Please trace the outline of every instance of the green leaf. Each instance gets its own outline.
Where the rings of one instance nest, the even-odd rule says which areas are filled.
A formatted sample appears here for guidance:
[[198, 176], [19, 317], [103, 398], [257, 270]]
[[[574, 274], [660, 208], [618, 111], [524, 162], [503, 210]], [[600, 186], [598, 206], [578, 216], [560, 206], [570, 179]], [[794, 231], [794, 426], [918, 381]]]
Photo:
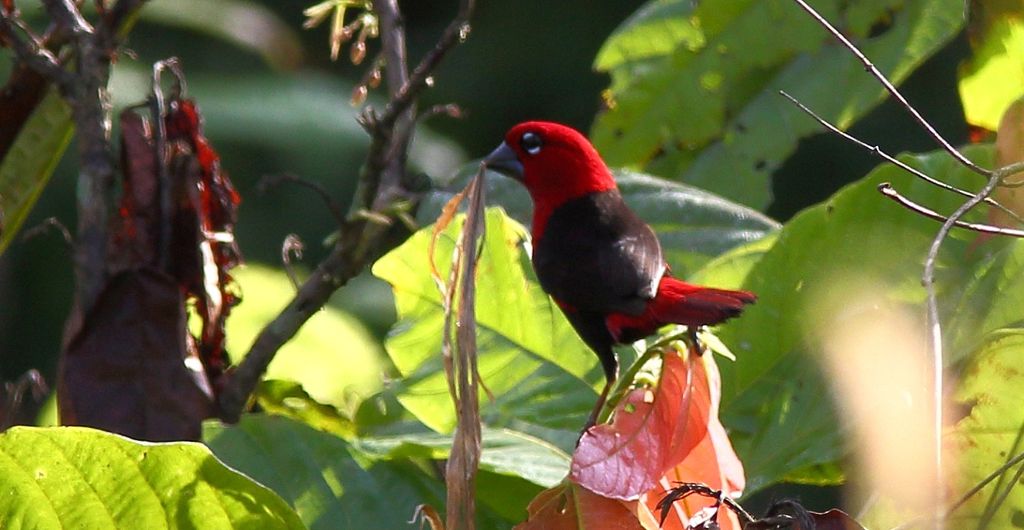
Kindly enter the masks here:
[[[357, 319], [329, 305], [309, 320], [295, 337], [282, 347], [268, 368], [265, 378], [298, 382], [316, 401], [332, 405], [351, 413], [365, 397], [371, 395], [381, 388], [385, 364], [384, 353], [378, 343]], [[274, 318], [296, 292], [284, 272], [260, 265], [250, 264], [232, 273], [243, 294], [243, 302], [233, 309], [227, 325], [228, 350], [238, 357], [247, 352], [259, 331]]]
[[[609, 110], [597, 117], [591, 139], [610, 165], [629, 167], [686, 182], [759, 209], [770, 203], [770, 175], [794, 150], [799, 140], [823, 129], [776, 93], [781, 88], [844, 129], [881, 101], [884, 91], [849, 52], [839, 46], [791, 0], [714, 0], [696, 3], [686, 0], [653, 0], [608, 38], [594, 65], [612, 75]], [[956, 0], [883, 0], [859, 2], [815, 1], [816, 8], [843, 31], [896, 84], [957, 33], [961, 25], [962, 3]]]
[[[207, 422], [204, 427], [204, 439], [218, 457], [276, 491], [291, 505], [311, 530], [345, 528], [405, 528], [417, 505], [425, 503], [443, 510], [445, 494], [442, 481], [429, 475], [409, 458], [384, 459], [366, 453], [343, 439], [281, 416], [247, 415], [235, 426], [225, 426], [215, 422]], [[481, 509], [482, 527], [497, 527], [500, 518]]]
[[1007, 107], [1024, 93], [1024, 22], [1018, 17], [1006, 17], [994, 21], [981, 37], [974, 54], [960, 70], [959, 91], [968, 123], [995, 131]]
[[291, 26], [269, 9], [258, 4], [239, 0], [220, 0], [213, 2], [205, 0], [155, 0], [150, 2], [139, 12], [142, 20], [170, 26], [176, 26], [198, 33], [203, 33], [223, 40], [241, 48], [250, 50], [262, 56], [269, 65], [279, 69], [295, 69], [302, 61], [302, 46], [298, 36]]
[[[779, 480], [791, 470], [833, 462], [843, 450], [840, 437], [829, 435], [840, 430], [827, 401], [820, 399], [825, 385], [818, 380], [817, 362], [821, 352], [820, 331], [841, 325], [850, 311], [856, 311], [855, 300], [835, 300], [834, 295], [862, 285], [895, 306], [921, 314], [925, 294], [920, 282], [923, 259], [940, 224], [898, 206], [877, 192], [877, 185], [888, 181], [903, 194], [938, 211], [949, 214], [963, 199], [917, 179], [890, 165], [882, 165], [856, 183], [846, 187], [824, 203], [802, 211], [781, 229], [774, 244], [750, 269], [741, 286], [758, 294], [758, 302], [719, 330], [719, 337], [738, 357], [737, 363], [721, 363], [723, 386], [722, 412], [725, 424], [733, 428], [733, 443], [745, 464], [749, 484], [759, 487]], [[937, 282], [945, 315], [954, 306], [977, 263], [966, 250], [974, 234], [957, 231], [945, 242], [940, 253]], [[942, 152], [903, 157], [907, 163], [942, 181], [969, 189], [980, 185], [980, 179]], [[713, 262], [697, 276], [708, 283], [735, 285], [737, 271], [750, 266], [743, 256], [758, 253], [744, 248]], [[983, 167], [991, 162], [991, 146], [975, 146], [965, 152]], [[766, 422], [764, 416], [786, 413], [788, 417], [777, 416]], [[973, 211], [968, 218], [978, 220], [982, 213]], [[809, 436], [793, 436], [792, 432], [817, 433]]]
[[947, 322], [944, 332], [949, 349], [947, 364], [960, 359], [979, 348], [992, 332], [1005, 328], [1024, 328], [1024, 315], [1020, 312], [1024, 304], [1024, 241], [1013, 239], [1007, 247], [995, 253], [976, 268], [974, 276], [965, 288], [963, 297]]
[[[557, 308], [541, 290], [522, 247], [527, 237], [525, 230], [498, 209], [489, 209], [486, 217], [487, 227], [477, 275], [478, 366], [482, 380], [495, 400], [481, 392], [481, 415], [488, 426], [508, 426], [552, 441], [552, 435], [570, 448], [576, 434], [596, 396], [596, 389], [603, 377], [595, 355], [585, 346]], [[373, 265], [373, 273], [393, 285], [399, 320], [386, 341], [385, 347], [403, 378], [397, 391], [399, 401], [426, 425], [439, 432], [451, 432], [456, 422], [441, 359], [443, 312], [439, 293], [429, 271], [428, 248], [432, 228], [425, 228]], [[453, 245], [464, 219], [461, 215], [440, 235], [435, 253], [442, 278], [446, 277]]]
[[[1020, 370], [1024, 357], [1024, 333], [1019, 329], [995, 335], [973, 355], [955, 394], [956, 400], [970, 407], [969, 414], [955, 426], [950, 445], [957, 455], [959, 472], [954, 475], [957, 493], [965, 492], [1024, 450], [1024, 409], [1020, 406], [1024, 384], [1024, 373]], [[961, 528], [981, 528], [980, 519], [988, 522], [987, 528], [1013, 528], [1021, 526], [1021, 515], [1024, 511], [1024, 490], [1015, 476], [1020, 463], [990, 483], [954, 513], [954, 521], [951, 526]], [[996, 502], [1003, 492], [1008, 492], [1008, 496], [1000, 502]]]
[[[759, 240], [780, 226], [777, 222], [756, 211], [700, 189], [634, 172], [621, 170], [615, 172], [617, 183], [626, 202], [645, 221], [653, 227], [662, 245], [666, 258], [676, 275], [685, 276], [699, 268], [710, 259], [732, 248], [751, 241]], [[487, 181], [489, 203], [503, 206], [510, 216], [521, 223], [529, 225], [532, 215], [532, 204], [521, 184], [491, 172]], [[418, 218], [422, 224], [430, 224], [440, 214], [441, 208], [456, 191], [434, 191], [421, 206]], [[461, 170], [445, 189], [459, 191], [476, 171], [474, 163]]]
[[29, 214], [49, 180], [56, 165], [60, 160], [71, 138], [73, 131], [69, 108], [55, 88], [50, 87], [22, 128], [10, 149], [0, 162], [0, 256], [4, 252]]
[[[569, 471], [570, 456], [558, 448], [538, 438], [508, 429], [496, 429], [484, 427], [482, 433], [480, 468], [494, 472], [519, 477], [545, 488], [549, 488], [561, 482]], [[434, 433], [418, 433], [397, 436], [359, 439], [354, 442], [356, 446], [368, 453], [390, 458], [416, 457], [440, 460], [448, 458], [452, 441], [451, 436]]]
[[0, 524], [3, 529], [128, 528], [280, 529], [285, 528], [305, 528], [294, 512], [273, 492], [222, 464], [200, 443], [144, 443], [96, 430], [74, 427], [49, 428], [15, 427], [0, 435]]

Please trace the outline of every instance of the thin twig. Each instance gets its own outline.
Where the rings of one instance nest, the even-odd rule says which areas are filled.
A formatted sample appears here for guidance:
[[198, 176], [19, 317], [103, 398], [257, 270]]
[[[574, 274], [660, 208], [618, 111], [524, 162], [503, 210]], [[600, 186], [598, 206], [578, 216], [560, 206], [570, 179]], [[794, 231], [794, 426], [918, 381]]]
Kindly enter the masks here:
[[1001, 466], [995, 470], [966, 492], [955, 502], [947, 509], [945, 516], [948, 517], [955, 511], [963, 505], [992, 481], [999, 477], [1004, 473], [1014, 466], [1024, 461], [1024, 452], [1021, 452], [1010, 459]]
[[262, 194], [279, 185], [285, 182], [295, 184], [311, 190], [317, 194], [324, 203], [339, 226], [344, 225], [346, 221], [341, 207], [327, 189], [322, 185], [314, 181], [311, 181], [290, 173], [284, 173], [280, 174], [268, 175], [263, 176], [257, 184], [257, 191]]
[[[937, 259], [940, 248], [952, 227], [970, 210], [989, 196], [1002, 179], [1002, 173], [998, 172], [992, 173], [986, 184], [977, 194], [966, 201], [949, 216], [942, 225], [933, 240], [926, 258], [922, 280], [927, 296], [927, 322], [930, 333], [930, 347], [932, 354], [933, 385], [934, 401], [933, 419], [935, 431], [933, 441], [935, 482], [934, 487], [935, 509], [940, 512], [945, 491], [945, 481], [943, 476], [942, 437], [943, 414], [941, 402], [943, 394], [943, 380], [944, 368], [941, 324], [938, 309], [937, 295], [934, 284]], [[937, 513], [936, 526], [941, 529], [945, 525], [940, 513]]]
[[[902, 195], [894, 189], [890, 183], [884, 182], [878, 186], [878, 190], [887, 197], [892, 199], [906, 208], [925, 217], [933, 219], [944, 223], [948, 218], [937, 212], [914, 202]], [[956, 220], [954, 226], [978, 232], [995, 234], [1013, 237], [1024, 237], [1024, 230], [999, 227], [985, 224], [965, 222]]]
[[[780, 90], [779, 93], [790, 101], [820, 124], [832, 132], [853, 143], [871, 152], [903, 170], [937, 187], [956, 193], [965, 197], [973, 197], [974, 193], [961, 189], [938, 180], [905, 163], [883, 151], [879, 146], [872, 146], [845, 132], [821, 117], [802, 103], [786, 92]], [[1024, 223], [1024, 219], [1011, 209], [986, 196], [984, 202], [1006, 213], [1019, 223]], [[943, 216], [941, 220], [946, 220]]]
[[847, 48], [863, 65], [866, 71], [876, 78], [883, 87], [908, 111], [923, 129], [951, 155], [966, 167], [979, 174], [987, 177], [991, 174], [991, 170], [980, 167], [961, 153], [946, 140], [938, 132], [906, 99], [886, 77], [864, 54], [827, 20], [803, 0], [794, 0], [797, 4]]
[[48, 217], [37, 225], [24, 231], [21, 240], [24, 242], [41, 235], [48, 230], [53, 229], [57, 230], [69, 248], [73, 245], [72, 237], [66, 226], [56, 217]]
[[167, 103], [163, 93], [161, 82], [162, 74], [165, 70], [170, 70], [175, 77], [172, 99], [179, 99], [184, 95], [186, 83], [178, 59], [172, 58], [154, 63], [152, 74], [152, 95], [149, 102], [153, 124], [153, 142], [158, 175], [160, 208], [160, 230], [158, 246], [158, 262], [162, 270], [169, 270], [172, 221], [170, 217], [172, 210], [172, 186], [169, 171], [170, 156], [167, 147], [167, 133], [166, 129]]

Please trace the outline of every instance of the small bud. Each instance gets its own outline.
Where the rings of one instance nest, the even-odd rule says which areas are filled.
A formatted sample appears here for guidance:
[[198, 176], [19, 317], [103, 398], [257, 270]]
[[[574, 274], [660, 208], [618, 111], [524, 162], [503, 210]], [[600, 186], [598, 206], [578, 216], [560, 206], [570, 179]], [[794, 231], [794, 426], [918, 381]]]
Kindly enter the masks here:
[[434, 80], [433, 76], [429, 76], [424, 79], [425, 86], [429, 87], [433, 87], [434, 85]]
[[366, 55], [366, 44], [364, 40], [358, 40], [352, 44], [350, 48], [350, 56], [351, 62], [355, 65], [359, 65], [364, 59]]
[[471, 27], [469, 23], [465, 23], [459, 27], [459, 36], [460, 42], [465, 42], [467, 39], [471, 31]]
[[353, 89], [350, 100], [350, 104], [354, 107], [357, 107], [361, 105], [366, 101], [368, 94], [368, 89], [366, 85], [358, 85]]
[[380, 85], [382, 78], [382, 72], [379, 66], [370, 71], [367, 82], [369, 88], [376, 88]]

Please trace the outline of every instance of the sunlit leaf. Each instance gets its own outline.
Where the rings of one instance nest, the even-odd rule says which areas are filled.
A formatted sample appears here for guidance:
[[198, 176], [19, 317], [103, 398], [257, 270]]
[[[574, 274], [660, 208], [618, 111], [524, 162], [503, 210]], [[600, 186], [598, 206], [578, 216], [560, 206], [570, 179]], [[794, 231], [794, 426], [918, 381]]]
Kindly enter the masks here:
[[960, 70], [959, 91], [967, 123], [996, 131], [1005, 110], [1024, 93], [1024, 21], [1019, 16], [997, 19], [979, 39], [973, 55]]
[[[532, 268], [521, 248], [527, 236], [524, 229], [495, 208], [487, 213], [487, 228], [477, 274], [477, 313], [480, 374], [494, 401], [485, 394], [481, 396], [481, 414], [487, 426], [510, 426], [527, 433], [539, 434], [530, 428], [562, 430], [561, 438], [571, 444], [597, 394], [594, 389], [602, 377], [596, 359], [533, 279]], [[400, 320], [384, 345], [403, 378], [398, 391], [399, 401], [425, 424], [440, 432], [450, 432], [456, 420], [441, 362], [442, 304], [426, 258], [431, 228], [425, 228], [373, 265], [373, 273], [393, 285]], [[445, 231], [437, 243], [438, 268], [443, 278], [447, 275], [453, 244], [464, 218], [460, 215]]]
[[[268, 368], [265, 378], [295, 381], [316, 400], [352, 412], [361, 400], [379, 390], [383, 385], [384, 353], [374, 339], [358, 321], [343, 311], [328, 306], [311, 318], [294, 338], [282, 347]], [[248, 350], [257, 334], [284, 306], [294, 295], [294, 288], [284, 273], [265, 266], [251, 264], [237, 271], [236, 280], [241, 288], [243, 302], [236, 307], [228, 320], [227, 333], [229, 351], [236, 356], [235, 363]]]
[[21, 127], [19, 134], [0, 163], [0, 255], [5, 250], [18, 232], [46, 185], [57, 163], [61, 158], [71, 138], [73, 130], [68, 106], [62, 99], [55, 88], [50, 88], [29, 118]]
[[[626, 22], [608, 39], [595, 61], [595, 67], [612, 75], [608, 110], [599, 116], [593, 129], [593, 141], [610, 165], [631, 167], [686, 182], [760, 209], [770, 203], [770, 175], [792, 153], [800, 139], [821, 130], [817, 124], [799, 119], [800, 112], [776, 93], [782, 88], [844, 129], [881, 101], [884, 92], [875, 79], [865, 73], [861, 63], [826, 34], [799, 6], [788, 0], [748, 1], [721, 0], [695, 3], [684, 0], [654, 0]], [[839, 26], [881, 70], [897, 83], [956, 34], [962, 23], [962, 3], [956, 0], [884, 0], [848, 3], [834, 0], [813, 3], [820, 12]]]
[[[1024, 410], [1019, 406], [1021, 390], [1024, 386], [1024, 373], [1020, 369], [1024, 355], [1024, 334], [1019, 329], [996, 334], [975, 353], [964, 372], [955, 396], [956, 400], [969, 407], [967, 416], [956, 425], [949, 441], [960, 470], [952, 474], [957, 494], [962, 493], [975, 486], [981, 480], [1024, 451]], [[995, 481], [991, 482], [954, 513], [950, 527], [969, 528], [1012, 528], [1020, 526], [1021, 514], [1024, 510], [1024, 491], [1016, 475], [1021, 463], [1003, 472]]]
[[0, 526], [6, 529], [124, 528], [284, 529], [305, 528], [294, 512], [273, 492], [221, 463], [204, 446], [194, 443], [141, 443], [92, 429], [66, 427], [44, 428], [16, 427], [0, 435], [0, 492]]

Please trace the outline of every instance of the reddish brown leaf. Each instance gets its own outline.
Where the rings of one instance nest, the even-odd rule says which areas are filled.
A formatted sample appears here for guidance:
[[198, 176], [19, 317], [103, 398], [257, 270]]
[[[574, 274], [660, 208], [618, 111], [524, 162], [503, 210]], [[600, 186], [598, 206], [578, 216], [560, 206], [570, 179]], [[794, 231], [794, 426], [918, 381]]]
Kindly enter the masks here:
[[[526, 521], [516, 526], [514, 530], [640, 530], [644, 528], [634, 510], [636, 504], [600, 496], [574, 484], [566, 482], [542, 492], [527, 507], [528, 517]], [[647, 525], [648, 530], [657, 527]], [[657, 524], [648, 518], [650, 524]]]
[[[652, 511], [667, 491], [679, 482], [693, 482], [700, 483], [731, 497], [739, 496], [745, 486], [745, 478], [742, 464], [732, 447], [725, 430], [718, 417], [721, 388], [720, 375], [712, 357], [706, 356], [694, 361], [694, 380], [703, 379], [709, 391], [710, 402], [707, 427], [708, 435], [701, 439], [678, 464], [666, 471], [656, 487], [645, 493], [641, 499]], [[673, 511], [665, 522], [664, 529], [676, 528], [685, 529], [689, 520], [714, 504], [714, 499], [694, 495], [673, 504]], [[723, 530], [740, 528], [738, 520], [730, 510], [723, 507], [717, 519]]]
[[573, 481], [598, 494], [617, 499], [634, 500], [655, 487], [666, 472], [681, 462], [708, 434], [712, 401], [708, 380], [702, 362], [684, 362], [678, 353], [671, 352], [663, 355], [663, 369], [657, 389], [638, 388], [629, 392], [616, 408], [612, 423], [595, 426], [584, 434], [573, 457], [570, 475]]
[[66, 425], [87, 425], [139, 439], [158, 441], [200, 438], [201, 421], [213, 414], [211, 399], [198, 387], [196, 374], [187, 368], [184, 359], [186, 344], [184, 298], [172, 277], [150, 270], [124, 272], [111, 279], [83, 324], [81, 330], [68, 346], [58, 373], [58, 391], [61, 422]]
[[232, 288], [229, 270], [241, 262], [241, 256], [233, 236], [240, 198], [226, 174], [221, 170], [219, 157], [203, 134], [201, 116], [193, 101], [183, 99], [171, 101], [165, 124], [170, 155], [170, 174], [175, 186], [173, 193], [176, 207], [173, 217], [172, 256], [171, 271], [194, 302], [202, 320], [202, 331], [198, 340], [199, 354], [216, 390], [222, 386], [221, 378], [227, 367], [227, 358], [224, 350], [226, 317], [231, 307], [240, 301]]
[[20, 132], [23, 124], [34, 111], [46, 93], [48, 83], [44, 77], [25, 65], [19, 62], [14, 67], [6, 84], [0, 90], [0, 159], [4, 158]]

